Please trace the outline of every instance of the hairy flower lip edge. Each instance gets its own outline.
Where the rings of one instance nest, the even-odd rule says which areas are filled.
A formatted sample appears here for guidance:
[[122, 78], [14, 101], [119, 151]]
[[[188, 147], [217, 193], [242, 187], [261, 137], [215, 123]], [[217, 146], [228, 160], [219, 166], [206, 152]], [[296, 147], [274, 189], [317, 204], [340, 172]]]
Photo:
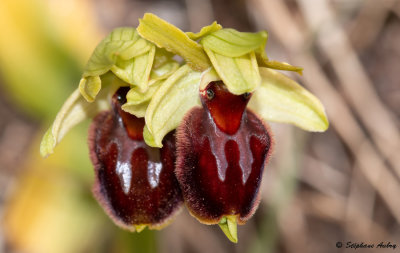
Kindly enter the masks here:
[[[239, 214], [234, 214], [236, 217], [237, 224], [243, 225], [253, 216], [257, 209], [261, 200], [261, 191], [260, 193], [261, 185], [263, 180], [261, 180], [261, 183], [257, 191], [257, 195], [254, 202], [250, 212], [245, 216], [242, 219]], [[268, 164], [275, 149], [275, 140], [274, 135], [268, 123], [264, 120], [260, 118], [263, 124], [264, 128], [268, 131], [270, 138], [270, 146], [263, 165], [264, 167]], [[185, 205], [191, 216], [195, 218], [201, 223], [207, 225], [215, 225], [219, 223], [224, 216], [229, 215], [233, 214], [224, 214], [215, 219], [209, 219], [211, 220], [204, 219], [197, 217], [193, 210], [187, 205]], [[183, 128], [185, 127], [184, 124], [180, 124], [176, 130], [176, 139], [186, 138]], [[183, 166], [184, 160], [179, 156], [177, 156], [175, 170], [176, 177], [180, 183], [181, 182], [180, 175], [178, 175], [177, 170], [178, 166]], [[195, 106], [187, 112], [182, 120], [184, 122], [186, 122], [186, 118], [190, 116], [190, 113], [194, 110], [204, 108], [199, 106]], [[186, 144], [179, 144], [179, 146], [177, 141], [177, 153], [182, 153], [181, 149], [185, 148]], [[256, 115], [257, 115], [251, 108], [245, 108]]]
[[104, 195], [98, 175], [101, 164], [99, 160], [95, 151], [95, 139], [97, 123], [96, 121], [101, 121], [104, 117], [108, 116], [111, 111], [109, 110], [99, 112], [93, 120], [88, 130], [88, 138], [87, 142], [89, 147], [89, 153], [90, 159], [94, 167], [95, 176], [94, 181], [92, 187], [92, 191], [93, 195], [100, 206], [111, 220], [119, 227], [131, 232], [140, 232], [146, 227], [152, 230], [160, 230], [167, 226], [171, 224], [175, 219], [182, 211], [184, 207], [184, 202], [183, 197], [177, 204], [171, 213], [166, 218], [162, 220], [158, 223], [150, 224], [140, 224], [128, 225], [119, 219], [117, 215], [113, 211], [108, 199]]

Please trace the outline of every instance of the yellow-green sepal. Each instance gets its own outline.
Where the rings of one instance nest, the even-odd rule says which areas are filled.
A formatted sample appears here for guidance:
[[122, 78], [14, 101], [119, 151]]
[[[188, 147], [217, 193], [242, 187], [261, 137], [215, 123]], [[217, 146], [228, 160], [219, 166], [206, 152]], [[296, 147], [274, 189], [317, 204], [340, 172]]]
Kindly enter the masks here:
[[242, 56], [249, 53], [265, 47], [267, 41], [268, 35], [265, 31], [263, 31], [256, 33], [251, 33], [239, 32], [233, 29], [222, 29], [208, 35], [203, 38], [200, 43], [206, 48], [220, 55], [231, 57], [237, 57]]
[[201, 76], [201, 72], [194, 71], [187, 65], [183, 65], [167, 79], [161, 84], [159, 88], [154, 94], [147, 109], [145, 117], [147, 132], [144, 136], [144, 139], [149, 146], [158, 147], [162, 147], [162, 141], [164, 136], [169, 132], [177, 127], [188, 110], [197, 105], [200, 105], [199, 92], [199, 85]]
[[198, 40], [205, 36], [206, 36], [219, 30], [222, 29], [222, 26], [215, 21], [210, 25], [206, 26], [201, 29], [200, 32], [196, 33], [190, 32], [186, 32], [186, 34], [190, 39], [194, 40]]
[[269, 60], [264, 50], [264, 47], [260, 47], [256, 52], [256, 56], [259, 67], [265, 67], [280, 70], [297, 72], [298, 74], [302, 75], [303, 68], [301, 67], [291, 65], [285, 62], [281, 62], [272, 60]]
[[248, 92], [252, 92], [261, 84], [261, 79], [257, 62], [254, 51], [247, 54], [237, 57], [230, 57], [218, 54], [207, 48], [205, 50], [210, 59], [212, 63], [214, 68], [230, 92], [234, 94], [239, 95]]
[[157, 45], [158, 47], [163, 48], [173, 53], [181, 56], [192, 69], [199, 71], [203, 71], [210, 67], [210, 63], [206, 55], [203, 50], [201, 45], [192, 40], [181, 30], [169, 23], [150, 13], [146, 13], [142, 19], [140, 19], [140, 23], [137, 29], [139, 35]]
[[262, 78], [262, 82], [259, 88], [254, 93], [249, 103], [249, 108], [258, 113], [264, 120], [293, 124], [307, 131], [322, 132], [328, 128], [329, 124], [324, 108], [321, 102], [312, 94], [296, 82], [283, 74], [272, 69], [260, 67], [260, 73]]
[[93, 103], [88, 102], [80, 93], [79, 88], [75, 90], [63, 104], [50, 128], [46, 132], [43, 137], [40, 146], [40, 153], [44, 158], [53, 153], [55, 147], [62, 139], [69, 130], [79, 123], [88, 118], [94, 117], [99, 112], [109, 108], [109, 100], [112, 94], [116, 91], [118, 87], [123, 86], [122, 82], [112, 74], [105, 74], [103, 79], [104, 85], [98, 96], [98, 99]]
[[221, 219], [218, 225], [230, 241], [236, 243], [238, 242], [237, 231], [237, 223], [236, 219], [237, 219], [235, 215], [228, 215], [221, 218]]
[[138, 86], [141, 91], [145, 91], [148, 87], [148, 83], [150, 74], [152, 68], [155, 52], [155, 46], [151, 44], [150, 50], [145, 53], [131, 59], [127, 60], [117, 60], [115, 64], [111, 67], [111, 71], [122, 80], [134, 86]]

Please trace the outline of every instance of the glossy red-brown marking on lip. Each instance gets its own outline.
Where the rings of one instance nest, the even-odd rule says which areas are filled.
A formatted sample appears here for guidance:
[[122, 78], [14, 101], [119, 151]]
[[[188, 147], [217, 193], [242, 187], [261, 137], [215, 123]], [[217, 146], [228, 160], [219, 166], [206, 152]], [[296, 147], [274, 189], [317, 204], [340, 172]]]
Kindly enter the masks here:
[[91, 159], [95, 167], [95, 182], [93, 190], [96, 198], [104, 209], [117, 224], [124, 228], [133, 230], [133, 225], [148, 225], [152, 228], [160, 227], [169, 220], [182, 204], [183, 200], [179, 186], [174, 174], [176, 151], [174, 133], [169, 133], [164, 139], [162, 149], [149, 147], [143, 140], [142, 133], [145, 119], [136, 117], [122, 111], [120, 106], [125, 102], [124, 98], [129, 88], [120, 88], [112, 99], [112, 111], [99, 114], [93, 121], [89, 133], [89, 146], [91, 154]]
[[[272, 141], [268, 128], [255, 114], [248, 110], [244, 110], [241, 114], [241, 119], [234, 134], [228, 134], [225, 127], [220, 128], [216, 123], [216, 118], [223, 122], [225, 115], [220, 107], [211, 111], [209, 105], [202, 108], [195, 108], [186, 114], [184, 119], [177, 131], [177, 148], [178, 152], [177, 165], [175, 171], [183, 193], [186, 204], [191, 213], [203, 223], [216, 224], [224, 215], [238, 215], [238, 222], [242, 224], [251, 217], [259, 203], [259, 189], [264, 167], [271, 151]], [[207, 97], [201, 96], [203, 105], [207, 103]], [[219, 107], [220, 103], [216, 100], [211, 107]], [[223, 95], [213, 97], [218, 100], [227, 93], [219, 93]], [[218, 116], [212, 115], [217, 110]], [[229, 101], [236, 100], [229, 97]], [[231, 115], [237, 116], [233, 111]]]

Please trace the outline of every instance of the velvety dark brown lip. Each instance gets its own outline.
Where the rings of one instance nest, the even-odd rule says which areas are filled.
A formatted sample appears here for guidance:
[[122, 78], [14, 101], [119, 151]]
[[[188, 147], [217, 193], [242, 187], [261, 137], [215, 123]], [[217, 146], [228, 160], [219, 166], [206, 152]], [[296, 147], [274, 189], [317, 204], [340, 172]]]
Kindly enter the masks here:
[[224, 215], [238, 215], [238, 223], [244, 223], [253, 214], [259, 203], [259, 189], [264, 168], [271, 152], [272, 139], [267, 126], [253, 113], [245, 108], [249, 98], [249, 94], [238, 96], [229, 93], [222, 83], [213, 82], [206, 88], [212, 90], [213, 94], [204, 93], [201, 97], [203, 108], [195, 108], [187, 113], [177, 131], [177, 163], [175, 171], [182, 190], [186, 204], [191, 213], [203, 223], [216, 224]]
[[95, 168], [95, 180], [94, 191], [96, 199], [115, 222], [122, 227], [132, 229], [134, 225], [147, 225], [151, 227], [159, 227], [169, 219], [182, 205], [183, 200], [179, 185], [175, 177], [174, 171], [176, 155], [175, 138], [173, 131], [164, 138], [162, 149], [149, 147], [144, 141], [142, 133], [145, 119], [136, 117], [121, 110], [128, 88], [123, 87], [118, 90], [112, 99], [112, 111], [100, 113], [94, 120], [89, 131], [89, 146], [91, 154], [91, 159]]

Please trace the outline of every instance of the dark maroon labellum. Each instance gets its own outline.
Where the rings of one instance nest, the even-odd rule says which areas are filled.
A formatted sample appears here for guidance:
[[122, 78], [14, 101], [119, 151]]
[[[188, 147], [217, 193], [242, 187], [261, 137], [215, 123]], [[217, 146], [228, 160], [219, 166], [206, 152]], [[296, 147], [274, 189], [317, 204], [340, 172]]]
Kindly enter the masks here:
[[224, 215], [238, 215], [238, 223], [242, 224], [251, 217], [259, 203], [259, 189], [265, 164], [270, 153], [272, 142], [268, 127], [253, 113], [245, 108], [252, 94], [234, 95], [229, 92], [220, 80], [219, 82], [211, 82], [201, 94], [202, 108], [195, 108], [188, 112], [177, 131], [177, 148], [178, 152], [176, 174], [182, 190], [186, 204], [191, 213], [203, 223], [217, 224]]
[[112, 111], [104, 112], [96, 116], [90, 128], [89, 135], [89, 146], [91, 154], [91, 159], [95, 167], [95, 182], [93, 190], [96, 198], [111, 218], [120, 226], [133, 231], [135, 225], [147, 225], [151, 228], [161, 228], [182, 205], [183, 200], [179, 185], [175, 177], [174, 171], [176, 154], [175, 139], [173, 133], [169, 133], [164, 139], [162, 149], [149, 147], [143, 140], [143, 128], [145, 123], [143, 118], [138, 118], [122, 110], [121, 105], [126, 102], [125, 96], [129, 89], [128, 87], [123, 87], [116, 92], [112, 99]]

